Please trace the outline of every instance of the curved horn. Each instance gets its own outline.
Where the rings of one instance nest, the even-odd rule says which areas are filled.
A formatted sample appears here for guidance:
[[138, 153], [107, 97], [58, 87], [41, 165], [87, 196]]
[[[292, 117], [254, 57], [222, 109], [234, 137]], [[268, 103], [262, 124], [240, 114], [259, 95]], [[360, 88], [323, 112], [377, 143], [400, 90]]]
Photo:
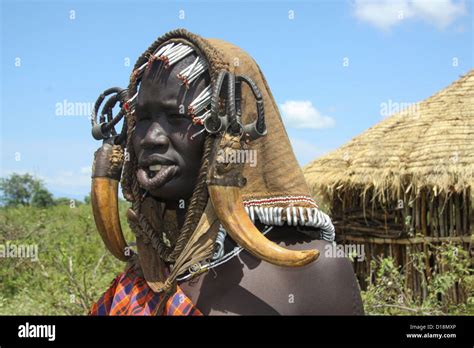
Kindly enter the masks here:
[[108, 250], [121, 261], [127, 261], [131, 254], [127, 255], [129, 248], [124, 238], [120, 223], [118, 208], [118, 181], [109, 178], [101, 177], [92, 179], [91, 199], [95, 223], [98, 231]]
[[245, 185], [246, 180], [242, 175], [243, 163], [225, 163], [225, 152], [238, 150], [242, 148], [240, 135], [232, 135], [227, 132], [215, 138], [210, 158], [210, 165], [207, 179], [209, 195], [217, 217], [225, 229], [238, 244], [256, 257], [276, 265], [294, 267], [303, 266], [317, 259], [319, 255], [319, 250], [303, 250], [299, 251], [283, 248], [266, 238], [255, 226], [245, 211], [240, 190]]
[[97, 229], [108, 250], [121, 261], [127, 261], [130, 257], [132, 253], [126, 242], [121, 228], [118, 207], [118, 187], [122, 164], [123, 151], [119, 145], [113, 145], [113, 141], [105, 140], [103, 146], [96, 151], [93, 168], [91, 195], [91, 201], [94, 218]]
[[286, 249], [267, 239], [254, 225], [245, 211], [243, 206], [240, 188], [231, 186], [222, 186], [212, 185], [208, 187], [210, 196], [217, 216], [225, 229], [236, 242], [242, 247], [257, 257], [268, 262], [281, 266], [296, 267], [305, 265], [317, 259], [319, 255], [319, 250], [306, 250], [298, 251]]

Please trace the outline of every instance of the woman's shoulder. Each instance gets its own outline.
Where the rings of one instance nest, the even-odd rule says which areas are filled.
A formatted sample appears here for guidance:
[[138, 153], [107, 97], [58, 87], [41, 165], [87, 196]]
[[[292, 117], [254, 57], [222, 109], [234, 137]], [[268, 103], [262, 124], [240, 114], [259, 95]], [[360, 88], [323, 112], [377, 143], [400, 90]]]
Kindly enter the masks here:
[[350, 261], [343, 257], [332, 256], [328, 251], [332, 247], [332, 243], [308, 237], [292, 228], [276, 228], [267, 234], [268, 238], [280, 245], [292, 250], [317, 249], [320, 253], [318, 259], [314, 262], [302, 267], [290, 268], [273, 265], [258, 259], [244, 250], [236, 257], [203, 275], [196, 280], [182, 285], [183, 291], [190, 296], [200, 310], [205, 314], [238, 314], [242, 315], [265, 314], [300, 315], [363, 314], [363, 309], [358, 286]]

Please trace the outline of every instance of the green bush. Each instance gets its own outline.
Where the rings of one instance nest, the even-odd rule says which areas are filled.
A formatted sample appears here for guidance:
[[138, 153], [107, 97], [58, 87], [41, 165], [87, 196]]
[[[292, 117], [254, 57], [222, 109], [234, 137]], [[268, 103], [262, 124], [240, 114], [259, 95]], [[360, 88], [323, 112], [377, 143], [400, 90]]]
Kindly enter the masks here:
[[3, 205], [10, 206], [25, 205], [29, 205], [35, 192], [44, 188], [42, 181], [35, 178], [31, 175], [27, 173], [22, 175], [14, 173], [7, 178], [0, 178], [0, 188], [1, 194], [0, 199]]
[[[57, 205], [62, 205], [69, 206], [70, 208], [74, 208], [84, 203], [81, 201], [65, 197], [59, 197], [54, 200], [54, 204]], [[85, 204], [91, 204], [89, 203], [91, 202], [87, 203]]]
[[[431, 276], [428, 280], [424, 275], [427, 254], [423, 252], [416, 252], [411, 254], [411, 262], [416, 270], [423, 276], [421, 286], [425, 294], [425, 299], [417, 298], [407, 285], [405, 275], [406, 269], [396, 265], [394, 260], [390, 257], [372, 260], [371, 265], [373, 273], [367, 280], [368, 285], [367, 290], [362, 292], [362, 296], [366, 313], [380, 315], [474, 315], [474, 280], [473, 271], [468, 252], [458, 245], [450, 241], [437, 246], [429, 244], [429, 249], [436, 259], [435, 266]], [[448, 291], [454, 287], [462, 287], [467, 295], [467, 299], [464, 304], [455, 304], [446, 299], [449, 295]], [[441, 269], [446, 269], [442, 273]]]
[[[46, 209], [35, 207], [21, 206], [0, 208], [0, 246], [19, 245], [38, 246], [38, 260], [34, 261], [28, 258], [0, 257], [0, 315], [84, 315], [109, 286], [111, 281], [123, 270], [124, 264], [113, 257], [106, 249], [96, 230], [90, 204], [75, 205], [61, 204]], [[473, 295], [474, 283], [471, 266], [466, 252], [454, 244], [446, 243], [436, 249], [437, 264], [449, 266], [452, 272], [442, 274], [438, 268], [433, 269], [434, 275], [426, 284], [427, 298], [422, 302], [414, 297], [405, 285], [404, 269], [399, 268], [391, 258], [380, 259], [372, 263], [373, 275], [372, 284], [362, 293], [366, 314], [400, 315], [449, 314], [473, 314], [474, 297]], [[468, 298], [466, 305], [446, 305], [438, 299], [455, 283], [467, 288]], [[133, 236], [126, 222], [125, 213], [129, 205], [121, 199], [120, 211], [123, 230], [127, 240], [133, 240]], [[424, 253], [414, 253], [412, 260], [420, 269], [424, 267]]]
[[34, 193], [31, 200], [31, 205], [35, 207], [38, 207], [43, 208], [52, 206], [54, 203], [53, 195], [50, 192], [43, 188], [38, 188]]
[[[13, 245], [38, 247], [38, 261], [27, 258], [6, 257], [0, 258], [0, 315], [77, 315], [86, 314], [92, 305], [108, 287], [115, 276], [123, 270], [124, 264], [115, 259], [105, 248], [95, 226], [90, 205], [83, 204], [72, 208], [68, 205], [58, 205], [46, 209], [34, 207], [19, 207], [0, 208], [0, 246]], [[120, 202], [120, 210], [124, 232], [129, 241], [132, 236], [125, 219], [125, 212], [128, 207], [126, 203]]]

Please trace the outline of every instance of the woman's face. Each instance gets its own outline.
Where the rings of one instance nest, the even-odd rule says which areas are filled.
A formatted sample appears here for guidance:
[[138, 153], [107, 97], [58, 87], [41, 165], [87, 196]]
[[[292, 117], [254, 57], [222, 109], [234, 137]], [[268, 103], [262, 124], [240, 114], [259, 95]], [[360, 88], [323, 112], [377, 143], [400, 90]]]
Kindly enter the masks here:
[[132, 136], [134, 150], [138, 160], [139, 168], [137, 174], [138, 181], [141, 187], [149, 191], [151, 195], [164, 200], [177, 200], [190, 198], [196, 183], [201, 163], [205, 133], [201, 133], [192, 140], [191, 136], [202, 129], [202, 126], [194, 125], [187, 112], [189, 104], [210, 84], [209, 74], [205, 73], [192, 83], [188, 90], [177, 77], [178, 73], [195, 61], [197, 55], [193, 53], [184, 58], [170, 68], [166, 69], [162, 62], [155, 61], [150, 70], [145, 72], [139, 89], [135, 114], [136, 118], [136, 127]]

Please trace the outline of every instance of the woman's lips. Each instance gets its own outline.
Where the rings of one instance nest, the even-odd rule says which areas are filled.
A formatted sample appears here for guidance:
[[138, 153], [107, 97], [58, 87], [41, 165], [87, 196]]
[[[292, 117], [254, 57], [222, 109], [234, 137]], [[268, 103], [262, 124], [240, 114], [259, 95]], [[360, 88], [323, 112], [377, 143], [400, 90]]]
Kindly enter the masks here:
[[149, 191], [156, 189], [164, 185], [174, 177], [178, 170], [178, 166], [174, 165], [153, 165], [148, 168], [139, 168], [137, 174], [137, 178], [139, 183], [141, 187]]

